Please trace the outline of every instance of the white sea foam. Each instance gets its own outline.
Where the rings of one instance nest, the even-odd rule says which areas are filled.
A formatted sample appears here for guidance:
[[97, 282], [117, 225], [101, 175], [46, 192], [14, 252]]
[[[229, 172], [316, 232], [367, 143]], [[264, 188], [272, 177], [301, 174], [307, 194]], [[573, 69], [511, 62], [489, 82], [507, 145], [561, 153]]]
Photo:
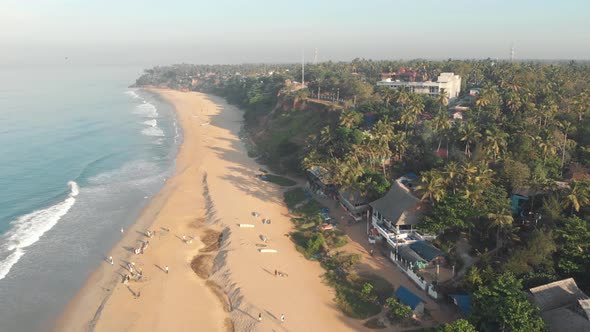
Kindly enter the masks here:
[[47, 208], [39, 210], [33, 212], [19, 217], [10, 223], [12, 227], [5, 235], [6, 243], [2, 249], [3, 253], [9, 253], [7, 257], [0, 263], [0, 280], [4, 278], [18, 261], [25, 253], [24, 249], [38, 241], [42, 235], [55, 226], [58, 222], [70, 209], [76, 201], [75, 197], [79, 194], [79, 188], [76, 182], [70, 181], [68, 184], [70, 191], [69, 197], [63, 201]]
[[156, 118], [158, 115], [157, 109], [153, 104], [144, 101], [143, 103], [137, 106], [136, 107], [134, 113], [140, 115], [144, 117]]
[[135, 99], [140, 99], [141, 97], [133, 90], [128, 90], [124, 93], [128, 95], [129, 95]]
[[110, 185], [114, 183], [120, 183], [122, 179], [133, 180], [142, 179], [161, 172], [157, 163], [144, 160], [134, 160], [136, 161], [131, 161], [125, 164], [120, 168], [98, 174], [88, 179], [89, 184], [96, 186], [105, 185]]
[[147, 136], [162, 137], [164, 137], [165, 136], [163, 131], [161, 128], [157, 127], [147, 127], [149, 128], [144, 128], [141, 133]]
[[157, 126], [157, 121], [156, 119], [153, 119], [145, 121], [144, 120], [143, 124], [148, 126], [155, 127]]

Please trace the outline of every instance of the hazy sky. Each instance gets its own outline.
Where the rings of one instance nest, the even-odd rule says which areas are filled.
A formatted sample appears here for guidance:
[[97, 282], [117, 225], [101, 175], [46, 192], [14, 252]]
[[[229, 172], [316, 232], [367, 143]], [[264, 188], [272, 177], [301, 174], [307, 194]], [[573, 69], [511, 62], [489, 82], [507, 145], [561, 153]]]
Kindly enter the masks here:
[[288, 62], [300, 61], [303, 48], [309, 61], [313, 58], [314, 48], [318, 49], [318, 60], [350, 60], [356, 57], [377, 59], [422, 58], [508, 58], [512, 42], [518, 59], [541, 58], [590, 59], [590, 0], [485, 0], [419, 0], [304, 0], [294, 1], [272, 0], [181, 0], [2, 0], [0, 4], [0, 63], [52, 63], [63, 61], [66, 56], [73, 62], [82, 63], [151, 65], [182, 62], [203, 63]]

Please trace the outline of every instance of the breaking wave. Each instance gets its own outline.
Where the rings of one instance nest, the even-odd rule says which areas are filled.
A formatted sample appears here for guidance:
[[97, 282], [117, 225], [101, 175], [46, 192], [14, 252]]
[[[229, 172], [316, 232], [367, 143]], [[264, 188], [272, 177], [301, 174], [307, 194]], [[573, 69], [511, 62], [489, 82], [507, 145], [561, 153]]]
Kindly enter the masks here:
[[10, 221], [11, 229], [3, 236], [7, 241], [0, 250], [0, 254], [4, 255], [8, 254], [4, 260], [0, 262], [0, 280], [6, 277], [12, 268], [25, 253], [24, 249], [35, 243], [48, 231], [55, 226], [64, 215], [69, 211], [76, 201], [76, 197], [79, 193], [79, 187], [77, 183], [73, 181], [69, 181], [70, 192], [68, 198], [52, 206], [21, 216], [11, 222]]

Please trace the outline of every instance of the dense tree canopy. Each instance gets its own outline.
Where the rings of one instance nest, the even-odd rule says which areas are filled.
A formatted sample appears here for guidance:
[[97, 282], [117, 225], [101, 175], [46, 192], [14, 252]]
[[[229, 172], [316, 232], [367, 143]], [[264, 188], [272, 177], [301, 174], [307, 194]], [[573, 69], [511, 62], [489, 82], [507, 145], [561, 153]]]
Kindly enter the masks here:
[[[136, 85], [161, 85], [218, 94], [244, 109], [246, 124], [259, 132], [268, 132], [267, 120], [310, 108], [319, 109], [328, 115], [315, 118], [314, 131], [308, 139], [293, 139], [289, 133], [281, 136], [279, 158], [298, 152], [302, 169], [321, 165], [328, 173], [328, 180], [340, 189], [357, 191], [373, 200], [385, 194], [394, 179], [408, 172], [418, 173], [420, 181], [416, 192], [425, 208], [419, 228], [438, 236], [441, 242], [466, 238], [478, 256], [479, 264], [465, 270], [461, 284], [464, 291], [474, 291], [474, 323], [480, 330], [499, 328], [508, 331], [539, 331], [544, 327], [535, 307], [526, 301], [519, 278], [530, 284], [573, 276], [583, 289], [590, 291], [590, 68], [587, 63], [500, 62], [491, 60], [405, 61], [377, 61], [356, 58], [350, 62], [326, 62], [306, 65], [305, 84], [301, 83], [301, 73], [299, 64], [267, 64], [202, 66], [180, 65], [148, 69]], [[429, 78], [435, 78], [442, 72], [454, 72], [462, 77], [462, 94], [451, 101], [444, 93], [435, 98], [413, 93], [407, 89], [394, 90], [375, 86], [381, 74], [397, 71], [400, 67], [417, 69]], [[450, 331], [471, 331], [461, 321], [445, 327]], [[303, 127], [284, 121], [280, 129], [290, 133]], [[527, 196], [515, 206], [510, 196], [515, 192]], [[477, 96], [467, 95], [470, 88], [479, 88]], [[494, 271], [505, 271], [497, 278]]]

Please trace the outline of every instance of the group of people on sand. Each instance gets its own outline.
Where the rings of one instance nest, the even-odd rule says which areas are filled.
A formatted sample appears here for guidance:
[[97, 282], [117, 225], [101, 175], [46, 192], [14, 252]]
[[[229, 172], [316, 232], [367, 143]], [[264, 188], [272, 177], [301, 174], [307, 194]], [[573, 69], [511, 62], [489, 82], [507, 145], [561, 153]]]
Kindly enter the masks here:
[[129, 272], [129, 274], [126, 274], [123, 281], [124, 284], [127, 284], [131, 279], [132, 278], [137, 281], [142, 281], [144, 276], [143, 273], [142, 269], [137, 269], [134, 262], [129, 262], [127, 265], [127, 269]]
[[[286, 318], [284, 314], [281, 314], [280, 317], [280, 321], [283, 322], [284, 322]], [[261, 322], [262, 322], [262, 313], [259, 313], [258, 317], [258, 321]]]
[[285, 273], [275, 269], [274, 274], [276, 278], [276, 276], [283, 277], [288, 277], [288, 274]]

